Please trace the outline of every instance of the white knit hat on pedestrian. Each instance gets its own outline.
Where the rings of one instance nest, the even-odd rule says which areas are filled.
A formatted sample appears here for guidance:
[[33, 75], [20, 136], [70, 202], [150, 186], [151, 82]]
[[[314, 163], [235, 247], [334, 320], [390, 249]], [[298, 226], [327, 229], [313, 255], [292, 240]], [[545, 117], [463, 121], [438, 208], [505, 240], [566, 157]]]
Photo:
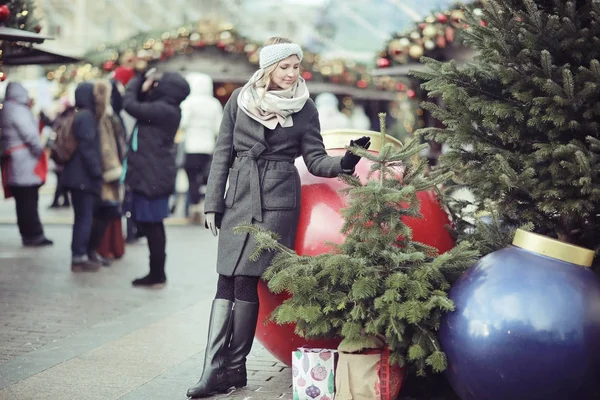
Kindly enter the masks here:
[[298, 56], [299, 60], [302, 61], [303, 55], [302, 49], [298, 44], [294, 43], [279, 43], [265, 46], [261, 49], [259, 59], [259, 65], [261, 69], [266, 68], [293, 55]]

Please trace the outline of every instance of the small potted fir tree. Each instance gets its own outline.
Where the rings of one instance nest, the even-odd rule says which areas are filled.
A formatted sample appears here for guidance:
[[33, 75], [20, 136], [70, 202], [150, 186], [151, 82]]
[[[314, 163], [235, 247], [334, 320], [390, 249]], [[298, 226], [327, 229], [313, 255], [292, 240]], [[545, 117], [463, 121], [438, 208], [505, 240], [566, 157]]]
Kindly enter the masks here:
[[[240, 232], [248, 232], [256, 238], [257, 246], [252, 258], [259, 258], [264, 251], [272, 251], [277, 253], [264, 276], [270, 290], [275, 293], [288, 292], [292, 295], [273, 312], [272, 318], [279, 324], [295, 323], [297, 333], [306, 337], [341, 337], [343, 346], [358, 349], [370, 348], [382, 337], [391, 351], [390, 364], [410, 365], [418, 375], [424, 375], [428, 367], [436, 373], [446, 370], [446, 357], [440, 346], [436, 335], [442, 315], [455, 309], [447, 294], [452, 282], [473, 263], [477, 255], [466, 241], [444, 254], [438, 254], [435, 248], [413, 241], [410, 227], [402, 220], [406, 217], [420, 217], [417, 192], [430, 190], [447, 179], [450, 175], [426, 176], [426, 162], [417, 156], [424, 147], [415, 139], [398, 148], [389, 143], [384, 144], [379, 154], [356, 148], [349, 149], [371, 162], [371, 170], [365, 183], [355, 176], [341, 177], [347, 185], [348, 205], [342, 212], [345, 222], [342, 231], [346, 238], [341, 245], [332, 245], [331, 253], [314, 256], [299, 256], [293, 250], [279, 244], [274, 233], [252, 226], [242, 226], [235, 228]], [[385, 142], [384, 114], [380, 116], [382, 137]]]

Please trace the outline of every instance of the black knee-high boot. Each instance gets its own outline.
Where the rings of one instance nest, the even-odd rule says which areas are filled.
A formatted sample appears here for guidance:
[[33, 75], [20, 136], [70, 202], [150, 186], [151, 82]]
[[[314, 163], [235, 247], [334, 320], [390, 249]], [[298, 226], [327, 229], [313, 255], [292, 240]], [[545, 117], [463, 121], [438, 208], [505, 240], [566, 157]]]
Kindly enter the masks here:
[[187, 392], [187, 396], [193, 398], [200, 398], [207, 397], [213, 394], [226, 392], [231, 386], [228, 381], [225, 366], [227, 354], [227, 349], [231, 335], [233, 301], [222, 299], [214, 299], [212, 305], [210, 319], [208, 336], [204, 360], [204, 367], [201, 378], [196, 385], [190, 388]]
[[236, 299], [233, 311], [233, 324], [231, 338], [229, 345], [229, 351], [227, 359], [227, 372], [229, 384], [238, 388], [243, 387], [247, 385], [246, 357], [250, 353], [254, 338], [259, 309], [259, 303], [242, 301]]

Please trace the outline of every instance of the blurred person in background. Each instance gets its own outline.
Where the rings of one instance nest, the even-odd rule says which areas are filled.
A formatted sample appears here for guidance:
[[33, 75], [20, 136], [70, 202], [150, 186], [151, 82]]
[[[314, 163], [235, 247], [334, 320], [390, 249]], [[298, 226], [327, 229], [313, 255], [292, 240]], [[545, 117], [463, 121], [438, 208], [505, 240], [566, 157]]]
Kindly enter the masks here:
[[121, 224], [121, 186], [120, 181], [123, 171], [122, 163], [124, 158], [125, 140], [122, 121], [114, 111], [112, 106], [114, 102], [113, 87], [109, 81], [99, 79], [94, 86], [94, 94], [96, 102], [96, 113], [98, 118], [103, 170], [102, 180], [101, 201], [99, 213], [94, 229], [98, 230], [97, 237], [95, 233], [91, 236], [95, 240], [101, 239], [97, 243], [90, 241], [90, 249], [89, 258], [96, 261], [105, 266], [109, 266], [111, 261], [107, 258], [117, 258], [123, 255], [124, 247], [124, 242]]
[[[134, 128], [136, 121], [131, 115], [124, 110], [122, 97], [125, 93], [126, 87], [131, 80], [136, 76], [136, 71], [132, 66], [119, 65], [113, 72], [110, 77], [113, 88], [113, 98], [112, 102], [115, 113], [119, 116], [123, 123], [124, 129], [125, 141], [128, 142]], [[137, 228], [130, 212], [126, 211], [124, 215], [126, 219], [126, 243], [136, 243], [138, 239], [144, 235]], [[132, 195], [126, 187], [123, 202], [123, 209], [128, 210], [132, 209], [131, 203], [132, 199]]]
[[367, 130], [371, 130], [371, 123], [369, 118], [366, 114], [363, 106], [356, 104], [353, 109], [350, 118], [351, 127], [354, 129]]
[[130, 138], [126, 161], [125, 184], [132, 195], [132, 216], [136, 224], [146, 237], [148, 242], [150, 271], [146, 276], [136, 279], [132, 282], [133, 286], [146, 287], [162, 287], [166, 282], [165, 266], [166, 260], [166, 235], [163, 220], [169, 216], [169, 197], [174, 193], [177, 170], [175, 157], [176, 153], [174, 140], [180, 124], [181, 116], [180, 104], [190, 93], [189, 83], [179, 74], [172, 72], [161, 73], [153, 69], [144, 75], [133, 78], [127, 87], [123, 100], [124, 109], [138, 121]]
[[[70, 201], [68, 192], [64, 187], [61, 179], [62, 173], [64, 169], [64, 165], [53, 162], [53, 171], [56, 177], [56, 185], [52, 203], [49, 208], [70, 207]], [[59, 107], [58, 114], [52, 123], [52, 130], [55, 132], [61, 129], [61, 125], [66, 123], [71, 120], [72, 115], [75, 113], [75, 107], [66, 99], [61, 99], [59, 102]], [[47, 144], [47, 148], [51, 148], [53, 144], [53, 138], [52, 135]]]
[[45, 236], [38, 212], [39, 188], [45, 183], [47, 172], [47, 158], [40, 135], [39, 126], [31, 109], [33, 103], [24, 86], [16, 82], [10, 82], [7, 86], [2, 110], [0, 112], [0, 137], [2, 153], [0, 159], [5, 198], [14, 197], [15, 201], [18, 225], [23, 246], [44, 246], [54, 244]]
[[105, 112], [103, 102], [97, 101], [94, 90], [94, 84], [90, 82], [83, 82], [78, 85], [75, 91], [75, 105], [77, 109], [71, 129], [71, 134], [76, 140], [78, 144], [72, 156], [65, 166], [61, 177], [63, 186], [70, 191], [74, 214], [74, 219], [71, 249], [72, 254], [71, 265], [72, 272], [93, 272], [98, 270], [100, 263], [96, 256], [96, 249], [103, 235], [106, 226], [101, 214], [102, 201], [101, 197], [103, 182], [103, 163], [99, 123], [100, 118]]
[[221, 104], [213, 95], [213, 82], [211, 77], [205, 74], [197, 73], [189, 73], [186, 77], [191, 89], [190, 96], [181, 104], [182, 114], [181, 129], [184, 135], [185, 147], [185, 156], [184, 167], [189, 181], [189, 213], [192, 221], [201, 223], [203, 212], [201, 202], [204, 198], [204, 187], [207, 182], [211, 163], [223, 111]]
[[342, 129], [352, 128], [349, 118], [338, 109], [339, 102], [337, 98], [333, 93], [325, 92], [316, 96], [315, 101], [316, 107], [319, 113], [319, 118], [321, 130]]

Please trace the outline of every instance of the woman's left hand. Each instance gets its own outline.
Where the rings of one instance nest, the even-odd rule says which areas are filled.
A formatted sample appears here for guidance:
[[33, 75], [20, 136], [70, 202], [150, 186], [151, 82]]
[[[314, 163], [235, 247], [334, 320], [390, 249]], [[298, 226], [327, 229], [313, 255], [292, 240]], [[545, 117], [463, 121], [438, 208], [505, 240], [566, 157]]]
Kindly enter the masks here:
[[[346, 171], [354, 171], [355, 166], [357, 165], [361, 158], [360, 156], [354, 154], [348, 150], [342, 158], [341, 163], [342, 168]], [[350, 141], [350, 147], [354, 146], [361, 147], [365, 149], [369, 148], [371, 143], [369, 136], [364, 136], [358, 139]]]

